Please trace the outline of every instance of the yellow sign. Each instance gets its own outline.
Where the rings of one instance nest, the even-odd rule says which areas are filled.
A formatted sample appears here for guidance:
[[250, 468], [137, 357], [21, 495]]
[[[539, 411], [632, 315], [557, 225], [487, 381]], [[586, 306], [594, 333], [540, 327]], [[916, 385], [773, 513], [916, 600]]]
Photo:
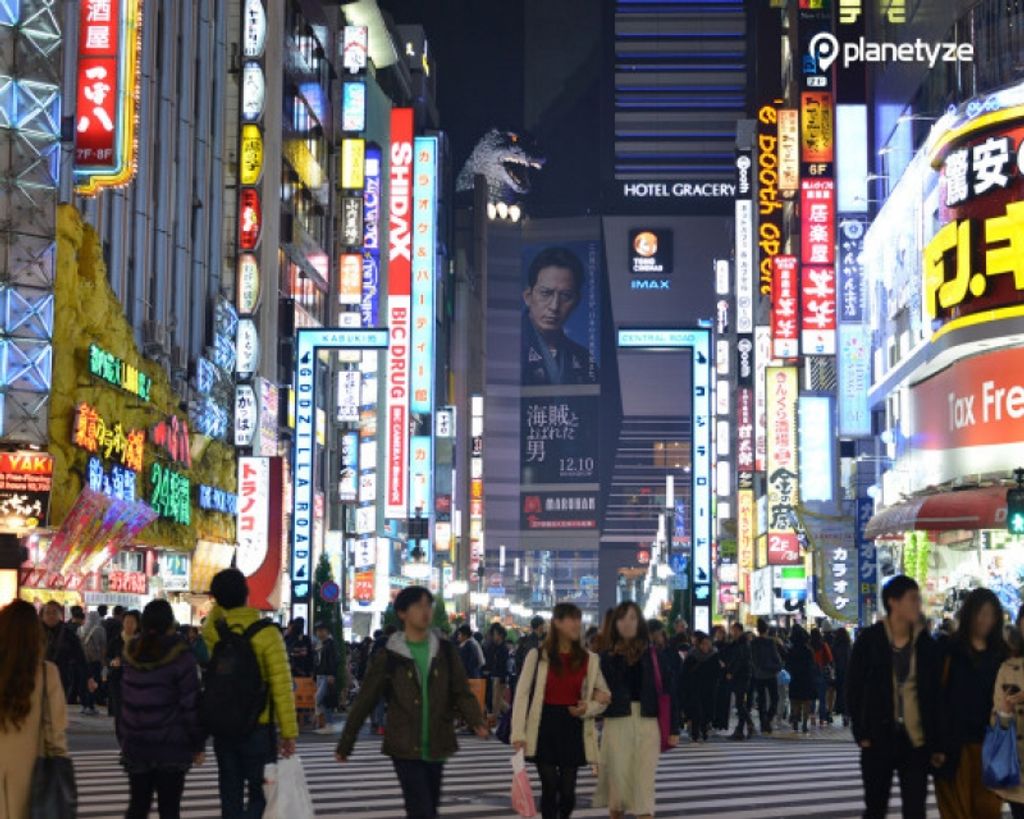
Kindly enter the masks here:
[[750, 576], [754, 569], [755, 513], [755, 505], [754, 494], [752, 490], [739, 490], [738, 498], [737, 542], [739, 577], [739, 583], [741, 591], [748, 592], [750, 587]]
[[365, 170], [365, 139], [343, 139], [341, 154], [341, 188], [346, 189], [360, 189], [364, 188]]
[[242, 126], [240, 151], [239, 180], [242, 185], [253, 185], [258, 182], [262, 174], [264, 154], [262, 135], [259, 127], [254, 124], [247, 124]]
[[[956, 307], [968, 300], [968, 294], [976, 299], [986, 296], [989, 278], [1002, 275], [1012, 275], [1014, 290], [1024, 291], [1024, 203], [1015, 202], [1007, 205], [1003, 215], [974, 220], [958, 220], [948, 223], [937, 232], [924, 250], [924, 295], [926, 311], [930, 318], [938, 318], [941, 311]], [[975, 235], [984, 235], [984, 251], [976, 253], [972, 240]], [[953, 272], [953, 278], [947, 280], [947, 269]]]
[[794, 193], [799, 189], [800, 153], [799, 118], [799, 112], [795, 109], [778, 109], [778, 150], [779, 172], [779, 189], [784, 192]]

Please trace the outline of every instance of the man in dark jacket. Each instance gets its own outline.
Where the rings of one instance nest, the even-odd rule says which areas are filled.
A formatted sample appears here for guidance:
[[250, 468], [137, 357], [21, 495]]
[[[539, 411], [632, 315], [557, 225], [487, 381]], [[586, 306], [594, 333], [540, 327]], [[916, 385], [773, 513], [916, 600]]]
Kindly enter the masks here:
[[506, 693], [508, 689], [510, 649], [506, 640], [508, 631], [499, 623], [494, 623], [488, 631], [489, 638], [484, 649], [486, 664], [486, 672], [491, 686], [490, 695], [491, 714], [496, 718], [500, 717], [509, 705], [506, 701]]
[[715, 693], [720, 672], [720, 667], [718, 655], [709, 636], [697, 631], [694, 635], [694, 647], [688, 651], [681, 672], [682, 683], [680, 687], [685, 715], [690, 724], [691, 739], [695, 742], [708, 741], [708, 733], [714, 709]]
[[751, 655], [753, 670], [753, 680], [761, 726], [761, 732], [766, 735], [771, 733], [779, 702], [778, 675], [782, 668], [782, 662], [775, 641], [768, 636], [769, 626], [765, 618], [760, 618], [757, 623], [758, 636], [751, 642]]
[[386, 696], [388, 705], [387, 720], [382, 751], [392, 759], [402, 790], [407, 816], [433, 819], [438, 816], [444, 761], [458, 750], [452, 715], [458, 713], [482, 739], [490, 735], [476, 699], [469, 689], [464, 670], [451, 643], [441, 639], [430, 628], [433, 616], [433, 596], [426, 588], [409, 586], [398, 594], [393, 607], [404, 628], [389, 639], [387, 649], [374, 657], [359, 694], [352, 706], [336, 750], [336, 759], [344, 764], [350, 756], [360, 729], [379, 697]]
[[72, 626], [63, 622], [63, 610], [60, 604], [51, 600], [42, 608], [42, 618], [46, 640], [46, 660], [52, 662], [58, 667], [63, 687], [69, 702], [81, 697], [81, 687], [86, 684], [85, 675], [86, 663], [82, 645]]
[[472, 631], [468, 625], [461, 625], [457, 632], [458, 652], [468, 679], [482, 679], [484, 670], [485, 661], [482, 649], [473, 636]]
[[324, 727], [327, 720], [327, 713], [331, 692], [335, 685], [340, 661], [339, 654], [328, 624], [323, 622], [318, 622], [315, 627], [318, 644], [315, 655], [316, 705], [318, 723], [319, 727]]
[[899, 774], [903, 816], [909, 819], [924, 819], [929, 765], [940, 767], [945, 759], [937, 750], [941, 743], [938, 705], [941, 656], [932, 638], [926, 633], [921, 620], [921, 601], [919, 587], [912, 578], [898, 574], [883, 587], [884, 619], [861, 632], [853, 647], [847, 679], [847, 702], [854, 738], [861, 749], [861, 768], [865, 794], [865, 819], [875, 819], [887, 816], [893, 771]]
[[731, 640], [727, 647], [725, 659], [726, 667], [725, 671], [730, 689], [735, 699], [738, 723], [731, 739], [744, 740], [744, 730], [747, 729], [747, 736], [752, 736], [754, 731], [753, 722], [750, 715], [749, 699], [753, 669], [750, 644], [742, 625], [737, 622], [732, 624], [730, 631]]

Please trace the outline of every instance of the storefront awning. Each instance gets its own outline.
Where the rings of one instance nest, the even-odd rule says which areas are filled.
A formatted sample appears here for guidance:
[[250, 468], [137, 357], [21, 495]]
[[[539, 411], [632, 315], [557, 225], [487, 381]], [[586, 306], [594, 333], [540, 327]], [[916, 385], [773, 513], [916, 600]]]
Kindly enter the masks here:
[[989, 487], [946, 492], [915, 499], [886, 508], [871, 518], [865, 529], [865, 537], [869, 539], [900, 534], [907, 531], [948, 531], [1004, 528], [1006, 523], [1006, 487]]

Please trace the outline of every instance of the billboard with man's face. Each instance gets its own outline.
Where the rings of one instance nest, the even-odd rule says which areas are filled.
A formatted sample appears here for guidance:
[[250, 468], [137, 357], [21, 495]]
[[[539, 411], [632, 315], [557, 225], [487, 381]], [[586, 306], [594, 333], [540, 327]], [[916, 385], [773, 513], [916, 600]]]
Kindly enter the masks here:
[[600, 245], [596, 240], [525, 246], [523, 256], [522, 323], [520, 437], [521, 525], [524, 530], [596, 529], [599, 437], [598, 412], [600, 397]]

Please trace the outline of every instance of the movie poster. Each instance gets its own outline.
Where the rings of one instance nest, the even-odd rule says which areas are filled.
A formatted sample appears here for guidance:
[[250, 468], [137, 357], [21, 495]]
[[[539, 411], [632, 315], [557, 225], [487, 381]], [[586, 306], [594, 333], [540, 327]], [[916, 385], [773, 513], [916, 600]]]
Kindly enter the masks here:
[[592, 529], [597, 527], [600, 376], [601, 371], [600, 246], [596, 240], [531, 245], [524, 248], [522, 277], [521, 424], [521, 524], [524, 529]]

